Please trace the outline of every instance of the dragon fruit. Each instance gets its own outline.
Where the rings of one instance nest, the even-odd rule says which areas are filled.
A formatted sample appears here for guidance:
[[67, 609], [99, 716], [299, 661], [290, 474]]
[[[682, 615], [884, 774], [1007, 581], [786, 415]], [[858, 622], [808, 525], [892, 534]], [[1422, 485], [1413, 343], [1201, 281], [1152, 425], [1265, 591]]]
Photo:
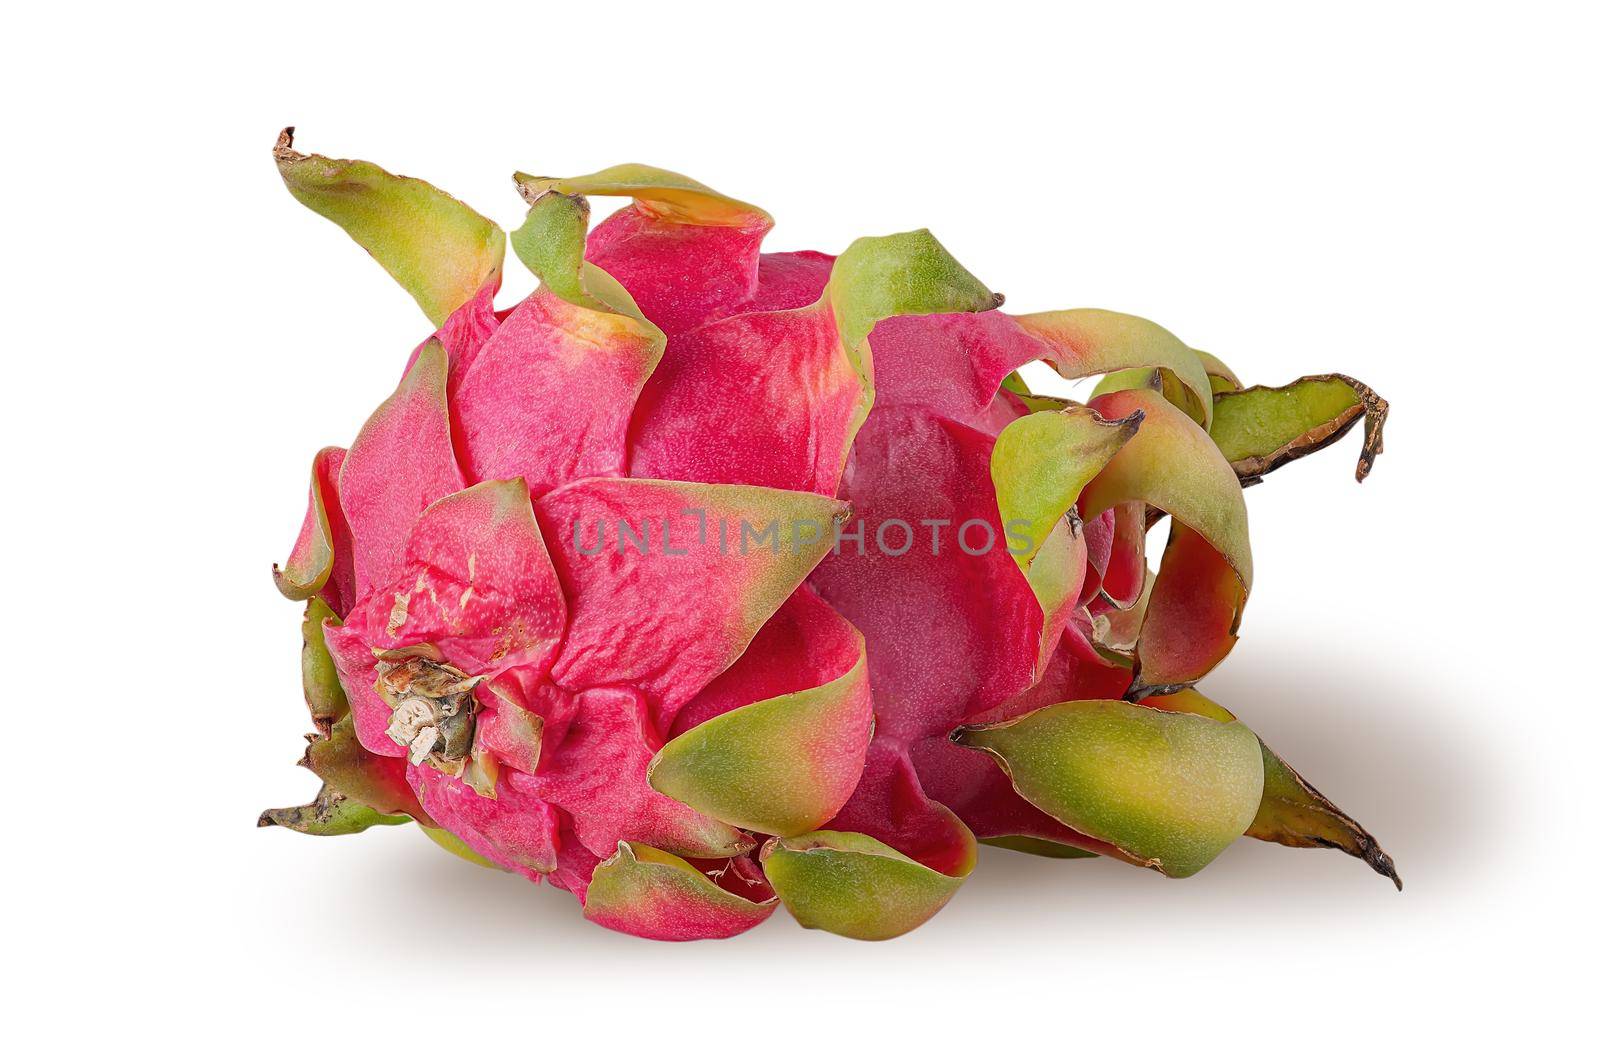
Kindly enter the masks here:
[[[528, 212], [509, 242], [541, 286], [509, 309], [497, 309], [505, 232], [429, 184], [361, 162], [298, 154], [286, 129], [274, 157], [292, 195], [348, 232], [413, 296], [435, 327], [352, 444], [314, 457], [307, 517], [276, 585], [304, 607], [302, 678], [315, 729], [303, 763], [323, 780], [311, 804], [265, 812], [260, 822], [328, 836], [411, 821], [453, 854], [571, 891], [596, 923], [653, 939], [725, 937], [754, 927], [783, 903], [803, 924], [869, 940], [904, 933], [936, 913], [975, 866], [977, 840], [1059, 856], [1105, 854], [1177, 876], [1193, 873], [1241, 833], [1296, 846], [1337, 846], [1394, 875], [1382, 848], [1193, 685], [1231, 649], [1251, 576], [1241, 485], [1336, 439], [1366, 415], [1361, 477], [1380, 448], [1384, 402], [1349, 377], [1305, 378], [1281, 389], [1245, 388], [1222, 363], [1143, 320], [1093, 310], [1015, 317], [925, 231], [858, 240], [840, 255], [761, 252], [769, 215], [674, 173], [630, 164], [572, 180], [515, 175]], [[1028, 395], [1015, 371], [1041, 361], [1065, 377], [1106, 376], [1088, 404]], [[1172, 529], [1157, 576], [1145, 564], [1145, 533], [1164, 516]], [[590, 232], [587, 196], [632, 200]]]

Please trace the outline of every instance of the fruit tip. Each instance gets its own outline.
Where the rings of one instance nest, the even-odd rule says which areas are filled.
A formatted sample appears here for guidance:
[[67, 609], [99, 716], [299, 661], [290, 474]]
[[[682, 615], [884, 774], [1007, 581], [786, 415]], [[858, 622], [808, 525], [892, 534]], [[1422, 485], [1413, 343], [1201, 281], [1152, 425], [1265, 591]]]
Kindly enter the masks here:
[[[519, 195], [530, 207], [548, 195], [558, 194], [551, 184], [557, 179], [529, 174], [521, 171], [513, 171], [512, 179]], [[570, 198], [576, 199], [587, 208], [587, 202], [581, 197], [575, 196]]]
[[274, 159], [280, 163], [298, 161], [306, 157], [293, 149], [295, 127], [291, 125], [283, 127], [278, 135], [273, 150]]
[[1362, 836], [1358, 841], [1360, 852], [1359, 856], [1375, 871], [1392, 881], [1398, 893], [1403, 891], [1403, 884], [1393, 860], [1374, 839], [1362, 832]]

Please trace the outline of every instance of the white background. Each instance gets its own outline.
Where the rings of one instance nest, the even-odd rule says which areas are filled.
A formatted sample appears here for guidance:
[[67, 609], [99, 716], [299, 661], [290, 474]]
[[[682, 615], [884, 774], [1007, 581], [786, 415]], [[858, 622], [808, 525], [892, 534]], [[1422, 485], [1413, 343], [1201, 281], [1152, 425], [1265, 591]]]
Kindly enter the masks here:
[[[1591, 1013], [1594, 697], [1593, 459], [1596, 332], [1595, 22], [1576, 5], [1063, 6], [551, 4], [83, 6], [55, 15], [13, 9], [4, 43], [7, 335], [7, 808], [7, 1042], [192, 1059], [719, 1059], [920, 1054], [1066, 1059], [1365, 1059], [1455, 1049], [1553, 1053]], [[946, 912], [904, 940], [867, 945], [800, 930], [783, 913], [741, 940], [674, 946], [631, 940], [586, 924], [569, 896], [449, 859], [408, 828], [324, 841], [253, 827], [259, 808], [309, 799], [316, 781], [293, 764], [301, 749], [297, 611], [267, 580], [299, 526], [311, 453], [351, 438], [426, 327], [408, 298], [335, 229], [288, 198], [268, 157], [275, 133], [294, 122], [305, 150], [360, 157], [434, 181], [506, 224], [521, 216], [510, 172], [579, 173], [634, 159], [680, 170], [769, 208], [780, 221], [768, 247], [840, 249], [854, 236], [928, 226], [1017, 311], [1098, 305], [1148, 315], [1265, 384], [1332, 369], [1358, 375], [1394, 402], [1386, 455], [1358, 489], [1353, 438], [1248, 491], [1258, 578], [1239, 646], [1208, 686], [1389, 848], [1408, 884], [1403, 894], [1341, 854], [1241, 842], [1196, 879], [1170, 882], [1108, 861], [1050, 862], [992, 850]], [[512, 260], [505, 299], [529, 284]]]

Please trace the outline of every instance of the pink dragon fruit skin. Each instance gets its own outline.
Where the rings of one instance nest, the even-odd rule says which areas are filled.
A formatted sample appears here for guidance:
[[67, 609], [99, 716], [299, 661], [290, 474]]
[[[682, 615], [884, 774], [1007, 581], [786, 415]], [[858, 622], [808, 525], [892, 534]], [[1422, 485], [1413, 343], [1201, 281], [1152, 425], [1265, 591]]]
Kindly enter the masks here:
[[[1241, 486], [1368, 423], [1358, 478], [1379, 450], [1386, 405], [1361, 383], [1334, 374], [1247, 390], [1224, 364], [1143, 319], [1091, 310], [1012, 316], [924, 232], [859, 242], [843, 255], [761, 253], [770, 217], [675, 174], [630, 165], [571, 180], [516, 176], [530, 213], [511, 243], [543, 285], [509, 310], [497, 311], [500, 230], [433, 188], [362, 164], [295, 154], [286, 134], [276, 154], [292, 193], [351, 232], [414, 296], [438, 327], [347, 453], [328, 448], [314, 463], [311, 507], [278, 586], [307, 604], [306, 690], [319, 728], [306, 762], [325, 779], [316, 803], [263, 818], [323, 834], [411, 818], [455, 853], [570, 889], [597, 923], [650, 938], [726, 937], [760, 923], [780, 901], [804, 924], [867, 940], [902, 934], [937, 913], [975, 867], [978, 840], [1055, 856], [1105, 855], [1178, 877], [1194, 873], [1241, 833], [1287, 845], [1343, 848], [1399, 882], [1377, 842], [1194, 686], [1233, 647], [1252, 574]], [[664, 528], [679, 516], [825, 528], [847, 511], [864, 547], [796, 534], [775, 554], [585, 552], [578, 530], [595, 519]], [[1104, 379], [1087, 405], [1025, 394], [1015, 372], [1030, 363]], [[469, 749], [459, 735], [417, 745], [419, 727], [444, 732], [468, 683], [474, 724]], [[588, 195], [633, 199], [585, 239]], [[1157, 576], [1145, 564], [1146, 531], [1165, 516], [1172, 530]], [[968, 552], [957, 538], [966, 524], [1004, 531], [1002, 548]], [[904, 552], [880, 550], [873, 531], [896, 519], [915, 527]], [[402, 713], [408, 683], [444, 693]]]

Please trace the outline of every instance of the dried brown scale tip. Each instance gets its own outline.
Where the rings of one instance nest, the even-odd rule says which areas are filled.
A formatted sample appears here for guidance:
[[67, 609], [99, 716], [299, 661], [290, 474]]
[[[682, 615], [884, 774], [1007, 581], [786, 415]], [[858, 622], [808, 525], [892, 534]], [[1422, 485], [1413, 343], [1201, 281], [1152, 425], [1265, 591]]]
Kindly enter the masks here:
[[1397, 891], [1403, 891], [1403, 884], [1392, 859], [1370, 836], [1363, 836], [1359, 856], [1373, 869], [1393, 882]]
[[[1397, 891], [1403, 891], [1403, 884], [1392, 859], [1371, 836], [1363, 831], [1355, 842], [1354, 847], [1318, 837], [1307, 837], [1294, 841], [1278, 838], [1266, 838], [1262, 840], [1293, 847], [1311, 847], [1335, 849], [1359, 858], [1376, 872], [1392, 881]], [[1352, 826], [1359, 830], [1361, 826], [1352, 821]]]
[[1389, 411], [1389, 403], [1362, 382], [1343, 375], [1331, 375], [1346, 382], [1361, 399], [1365, 410], [1365, 436], [1361, 453], [1359, 457], [1356, 475], [1358, 482], [1364, 480], [1371, 470], [1377, 455], [1383, 452], [1383, 430]]
[[274, 157], [281, 161], [298, 161], [307, 157], [303, 154], [293, 150], [293, 142], [295, 127], [287, 125], [279, 134], [273, 150]]
[[547, 197], [555, 195], [562, 195], [576, 203], [586, 214], [590, 209], [588, 198], [581, 194], [573, 194], [561, 193], [552, 188], [535, 186], [534, 182], [548, 182], [556, 179], [514, 172], [512, 176], [513, 182], [519, 195], [530, 208]]

